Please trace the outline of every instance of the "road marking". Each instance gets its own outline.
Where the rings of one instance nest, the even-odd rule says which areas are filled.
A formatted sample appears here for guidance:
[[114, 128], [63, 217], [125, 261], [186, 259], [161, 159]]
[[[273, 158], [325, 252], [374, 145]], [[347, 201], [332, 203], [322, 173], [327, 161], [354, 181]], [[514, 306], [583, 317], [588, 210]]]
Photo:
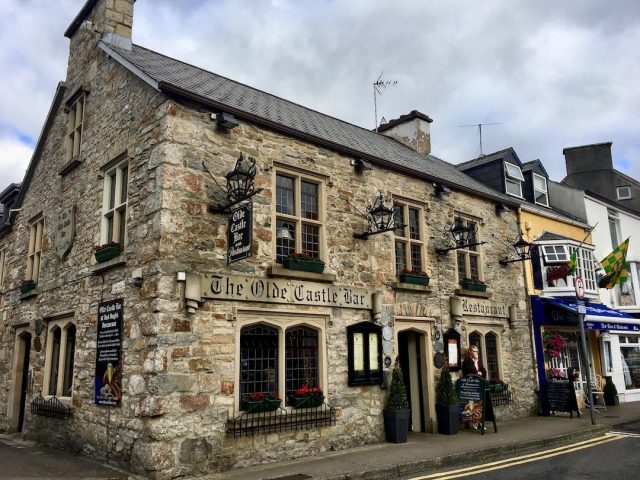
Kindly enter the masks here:
[[609, 435], [620, 435], [626, 437], [636, 438], [640, 438], [640, 434], [628, 432], [620, 431], [612, 431], [606, 434]]
[[446, 480], [458, 478], [465, 476], [478, 474], [536, 461], [595, 446], [624, 438], [624, 435], [617, 435], [612, 432], [604, 436], [564, 446], [529, 454], [484, 464], [480, 467], [477, 465], [456, 470], [432, 474], [419, 477], [414, 477], [410, 480], [427, 480], [431, 479]]

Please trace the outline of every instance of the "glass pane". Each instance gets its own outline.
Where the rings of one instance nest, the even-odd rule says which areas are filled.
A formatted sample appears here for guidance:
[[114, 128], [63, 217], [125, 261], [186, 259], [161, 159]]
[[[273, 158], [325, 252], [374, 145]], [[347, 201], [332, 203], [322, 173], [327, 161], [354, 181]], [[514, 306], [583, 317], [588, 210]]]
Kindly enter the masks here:
[[49, 388], [48, 395], [57, 395], [57, 383], [58, 379], [59, 363], [61, 340], [61, 328], [56, 328], [51, 332], [52, 338], [52, 350], [50, 367]]
[[535, 202], [542, 205], [548, 206], [548, 198], [546, 193], [535, 190]]
[[421, 246], [419, 245], [411, 245], [411, 266], [412, 270], [418, 271], [422, 271]]
[[397, 224], [403, 225], [404, 226], [393, 231], [396, 236], [405, 237], [405, 229], [404, 225], [405, 223], [404, 214], [404, 210], [403, 206], [397, 203], [394, 203], [395, 220]]
[[506, 191], [507, 193], [518, 197], [522, 197], [521, 184], [519, 181], [515, 181], [507, 178], [506, 183]]
[[120, 202], [121, 204], [126, 202], [127, 201], [128, 177], [128, 167], [124, 167], [122, 170], [122, 178], [121, 195]]
[[479, 257], [476, 255], [470, 255], [469, 259], [470, 261], [470, 276], [472, 280], [476, 280], [476, 281], [480, 279], [479, 272]]
[[640, 347], [634, 347], [620, 346], [621, 355], [622, 369], [626, 388], [629, 389], [640, 388]]
[[294, 202], [294, 180], [293, 178], [277, 175], [276, 178], [276, 212], [290, 215], [295, 215]]
[[406, 253], [406, 244], [403, 242], [396, 241], [395, 244], [396, 273], [398, 275], [407, 268]]
[[467, 277], [466, 270], [466, 254], [462, 252], [457, 252], [457, 263], [458, 277], [458, 281], [460, 282], [465, 278]]
[[63, 395], [63, 396], [70, 397], [72, 393], [73, 377], [74, 362], [76, 339], [76, 327], [72, 325], [67, 328], [65, 360], [64, 365]]
[[278, 393], [278, 331], [274, 328], [264, 325], [255, 325], [242, 328], [240, 340], [240, 398], [243, 399], [250, 395], [258, 393]]
[[520, 169], [518, 166], [511, 164], [507, 162], [505, 164], [507, 172], [507, 175], [512, 178], [517, 180], [524, 181], [524, 178]]
[[497, 336], [492, 333], [487, 333], [485, 336], [486, 356], [487, 372], [488, 380], [494, 380], [499, 378], [498, 360], [497, 345]]
[[[469, 244], [473, 244], [478, 242], [477, 235], [477, 223], [472, 221], [467, 221], [466, 223], [470, 230], [469, 234], [468, 241]], [[477, 246], [472, 246], [468, 248], [473, 251], [477, 251]]]
[[545, 177], [543, 177], [535, 174], [533, 175], [534, 183], [534, 189], [539, 190], [543, 192], [547, 192], [547, 185]]
[[319, 219], [318, 210], [318, 185], [302, 181], [301, 184], [301, 217], [308, 219], [317, 220]]
[[283, 263], [284, 257], [295, 252], [295, 223], [282, 220], [276, 220], [276, 259], [277, 263]]
[[318, 331], [307, 327], [296, 327], [287, 330], [285, 336], [285, 362], [286, 395], [291, 395], [298, 389], [305, 385], [309, 387], [319, 387]]
[[315, 258], [319, 258], [319, 227], [317, 226], [303, 224], [301, 233], [302, 235], [302, 253], [310, 256]]
[[108, 203], [108, 207], [110, 210], [114, 208], [115, 202], [116, 179], [116, 175], [114, 171], [113, 173], [108, 175], [109, 195]]
[[473, 332], [469, 334], [469, 347], [474, 346], [478, 348], [479, 362], [480, 364], [484, 363], [482, 362], [483, 354], [481, 346], [481, 335], [477, 332]]
[[410, 238], [414, 240], [420, 240], [419, 217], [419, 210], [411, 208], [409, 210], [409, 224]]

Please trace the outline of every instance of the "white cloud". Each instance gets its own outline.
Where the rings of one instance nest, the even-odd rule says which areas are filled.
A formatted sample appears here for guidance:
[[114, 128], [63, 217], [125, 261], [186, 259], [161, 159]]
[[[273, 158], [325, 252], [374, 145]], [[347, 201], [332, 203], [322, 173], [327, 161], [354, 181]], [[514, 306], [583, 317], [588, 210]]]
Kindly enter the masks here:
[[0, 191], [11, 183], [22, 182], [29, 160], [30, 161], [33, 149], [11, 138], [0, 137]]

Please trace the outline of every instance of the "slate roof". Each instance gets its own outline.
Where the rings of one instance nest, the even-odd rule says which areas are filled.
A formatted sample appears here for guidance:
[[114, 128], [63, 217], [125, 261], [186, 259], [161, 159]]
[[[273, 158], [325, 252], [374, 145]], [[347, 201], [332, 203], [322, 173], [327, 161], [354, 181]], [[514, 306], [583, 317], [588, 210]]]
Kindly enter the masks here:
[[[580, 242], [580, 240], [549, 232], [544, 232], [536, 241], [567, 241]], [[584, 242], [584, 245], [592, 246], [591, 243]]]
[[456, 165], [456, 168], [460, 170], [466, 170], [489, 163], [502, 158], [513, 148], [511, 147], [505, 149], [467, 161]]
[[518, 204], [512, 198], [493, 190], [458, 170], [452, 165], [432, 155], [421, 155], [393, 139], [302, 106], [273, 95], [134, 44], [130, 50], [103, 43], [102, 48], [125, 67], [150, 83], [156, 82], [156, 87], [162, 91], [187, 94], [192, 98], [208, 105], [227, 110], [241, 118], [243, 114], [251, 121], [265, 124], [311, 141], [318, 141], [330, 148], [335, 148], [351, 155], [360, 155], [376, 163], [412, 173], [434, 181], [440, 181], [454, 187], [512, 205]]

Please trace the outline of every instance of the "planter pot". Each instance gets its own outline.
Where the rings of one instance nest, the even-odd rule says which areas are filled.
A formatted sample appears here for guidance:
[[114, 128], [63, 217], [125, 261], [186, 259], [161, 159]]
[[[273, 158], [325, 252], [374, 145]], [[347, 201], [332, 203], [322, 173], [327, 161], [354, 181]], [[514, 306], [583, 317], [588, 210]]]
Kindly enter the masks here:
[[603, 389], [605, 405], [610, 406], [615, 406], [619, 405], [619, 401], [617, 389], [613, 383], [611, 376], [605, 376], [606, 383]]
[[319, 260], [309, 260], [301, 258], [295, 257], [285, 257], [283, 261], [283, 267], [288, 269], [295, 270], [311, 272], [316, 273], [321, 273], [324, 271], [325, 263]]
[[427, 276], [420, 275], [408, 273], [401, 273], [399, 276], [400, 282], [404, 283], [420, 285], [425, 285], [426, 287], [429, 283], [430, 278]]
[[121, 249], [120, 245], [110, 245], [99, 250], [95, 251], [95, 257], [97, 262], [100, 263], [110, 260], [116, 257], [121, 254]]
[[255, 413], [268, 412], [273, 411], [280, 407], [281, 403], [281, 399], [270, 399], [264, 398], [257, 401], [243, 400], [241, 403], [241, 409], [248, 413]]
[[391, 443], [406, 443], [408, 436], [410, 417], [411, 412], [410, 408], [405, 410], [394, 410], [392, 411], [384, 410], [384, 424], [387, 441]]
[[316, 408], [322, 405], [324, 401], [324, 395], [312, 394], [301, 396], [297, 396], [291, 395], [288, 397], [290, 405], [294, 408]]
[[486, 292], [487, 286], [485, 283], [481, 282], [469, 281], [465, 281], [463, 280], [462, 284], [462, 288], [466, 290], [482, 292]]
[[23, 283], [22, 283], [19, 288], [22, 294], [23, 293], [24, 294], [36, 288], [37, 284], [33, 281], [28, 281]]
[[436, 413], [438, 428], [438, 433], [450, 435], [457, 434], [459, 426], [459, 417], [460, 407], [458, 404], [452, 405], [442, 405], [436, 404]]
[[502, 393], [507, 391], [508, 389], [508, 384], [504, 383], [501, 383], [497, 384], [491, 384], [489, 385], [489, 389], [491, 393]]

